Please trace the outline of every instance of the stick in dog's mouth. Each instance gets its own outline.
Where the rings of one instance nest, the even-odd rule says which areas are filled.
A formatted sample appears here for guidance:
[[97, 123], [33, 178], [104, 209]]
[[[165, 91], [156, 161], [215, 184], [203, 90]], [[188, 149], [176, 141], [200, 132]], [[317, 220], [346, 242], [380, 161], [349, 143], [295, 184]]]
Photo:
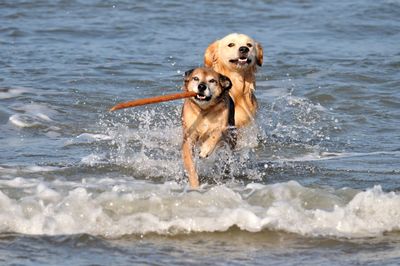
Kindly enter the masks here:
[[180, 99], [184, 98], [197, 97], [198, 94], [192, 91], [186, 91], [184, 92], [183, 92], [172, 94], [157, 96], [149, 98], [139, 99], [127, 102], [120, 103], [114, 106], [109, 110], [110, 112], [121, 109], [139, 106], [144, 105], [157, 103], [174, 100]]

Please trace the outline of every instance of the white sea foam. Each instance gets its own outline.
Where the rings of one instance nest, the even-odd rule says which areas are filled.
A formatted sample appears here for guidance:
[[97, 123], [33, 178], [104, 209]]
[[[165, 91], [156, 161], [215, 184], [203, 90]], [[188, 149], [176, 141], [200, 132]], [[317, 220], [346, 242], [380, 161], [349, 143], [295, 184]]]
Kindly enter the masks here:
[[37, 104], [31, 103], [33, 104], [19, 105], [19, 104], [12, 106], [12, 109], [21, 112], [10, 116], [9, 121], [14, 125], [21, 128], [26, 128], [46, 125], [50, 123], [54, 123], [54, 120], [50, 117], [57, 115], [57, 111], [54, 110], [44, 105]]
[[71, 145], [81, 144], [85, 143], [87, 144], [96, 142], [101, 141], [113, 140], [113, 136], [102, 134], [83, 133], [72, 139], [67, 140], [65, 143], [66, 146]]
[[89, 154], [81, 159], [81, 163], [86, 165], [93, 166], [100, 164], [105, 163], [105, 155], [103, 154]]
[[298, 156], [290, 158], [282, 158], [275, 161], [282, 162], [291, 162], [312, 161], [316, 161], [329, 160], [341, 158], [362, 157], [381, 155], [400, 155], [400, 151], [379, 151], [363, 153], [351, 152], [326, 152], [312, 151], [312, 152]]
[[21, 95], [25, 94], [40, 95], [56, 95], [65, 94], [65, 92], [60, 91], [56, 91], [46, 90], [38, 88], [18, 87], [15, 87], [11, 88], [0, 88], [0, 99], [3, 99], [16, 98]]
[[20, 128], [32, 127], [38, 125], [40, 124], [31, 120], [29, 123], [30, 118], [26, 116], [19, 114], [15, 114], [11, 116], [10, 115], [9, 121], [14, 125]]
[[55, 171], [60, 170], [65, 168], [63, 167], [46, 166], [32, 165], [19, 166], [9, 165], [0, 165], [0, 174], [9, 174], [18, 175], [18, 173], [25, 174]]
[[7, 99], [16, 97], [22, 94], [29, 93], [30, 93], [34, 90], [31, 89], [19, 87], [20, 88], [0, 88], [0, 99]]
[[198, 191], [187, 191], [176, 183], [153, 184], [148, 182], [129, 179], [86, 179], [81, 182], [65, 182], [58, 180], [49, 183], [30, 179], [18, 178], [13, 180], [0, 180], [0, 232], [16, 232], [26, 234], [72, 234], [85, 233], [113, 238], [131, 234], [176, 234], [196, 232], [218, 232], [225, 231], [234, 226], [249, 232], [259, 232], [263, 230], [280, 230], [308, 236], [359, 237], [377, 236], [389, 231], [399, 230], [400, 208], [400, 195], [393, 192], [383, 192], [379, 185], [365, 191], [321, 189], [303, 187], [295, 181], [271, 185], [251, 184], [246, 186], [229, 187], [225, 185], [210, 187], [204, 187]]

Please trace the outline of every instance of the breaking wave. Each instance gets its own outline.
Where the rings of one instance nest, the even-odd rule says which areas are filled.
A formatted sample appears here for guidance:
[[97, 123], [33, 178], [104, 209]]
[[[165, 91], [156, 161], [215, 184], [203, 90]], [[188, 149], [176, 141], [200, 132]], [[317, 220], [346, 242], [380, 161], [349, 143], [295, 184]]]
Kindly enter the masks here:
[[80, 182], [60, 181], [45, 182], [34, 179], [17, 178], [0, 181], [0, 232], [14, 232], [26, 234], [52, 235], [85, 233], [110, 238], [115, 238], [127, 235], [140, 235], [153, 233], [163, 235], [187, 234], [197, 232], [223, 232], [235, 227], [251, 232], [259, 232], [265, 230], [278, 230], [313, 237], [324, 236], [353, 238], [377, 236], [387, 232], [399, 230], [400, 206], [400, 195], [394, 192], [385, 192], [378, 186], [362, 191], [350, 189], [314, 188], [307, 188], [294, 181], [269, 185], [260, 184], [204, 186], [199, 190], [190, 190], [174, 182], [159, 184], [127, 178], [115, 179], [84, 179]]

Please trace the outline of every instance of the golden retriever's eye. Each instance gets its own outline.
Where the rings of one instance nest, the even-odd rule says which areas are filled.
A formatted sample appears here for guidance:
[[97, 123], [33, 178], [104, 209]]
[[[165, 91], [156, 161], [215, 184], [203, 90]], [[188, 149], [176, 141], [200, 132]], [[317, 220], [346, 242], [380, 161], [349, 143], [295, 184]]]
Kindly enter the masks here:
[[234, 43], [230, 43], [229, 42], [228, 47], [232, 47], [236, 45]]
[[214, 83], [218, 82], [214, 79], [212, 79], [208, 81], [210, 82], [208, 83]]
[[199, 78], [197, 77], [193, 77], [194, 82], [195, 81], [199, 81]]
[[247, 47], [251, 48], [253, 45], [251, 43], [247, 43]]

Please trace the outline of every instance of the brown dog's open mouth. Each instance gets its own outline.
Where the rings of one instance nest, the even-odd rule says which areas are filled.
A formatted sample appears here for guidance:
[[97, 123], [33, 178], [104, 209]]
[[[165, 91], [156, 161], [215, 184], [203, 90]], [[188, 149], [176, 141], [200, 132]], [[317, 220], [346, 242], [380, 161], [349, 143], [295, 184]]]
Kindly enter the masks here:
[[207, 96], [202, 94], [197, 94], [195, 97], [196, 100], [201, 101], [207, 101], [211, 100], [211, 96]]
[[229, 60], [231, 63], [239, 65], [244, 65], [249, 64], [251, 63], [251, 59], [247, 57], [240, 57], [236, 59], [233, 59]]

